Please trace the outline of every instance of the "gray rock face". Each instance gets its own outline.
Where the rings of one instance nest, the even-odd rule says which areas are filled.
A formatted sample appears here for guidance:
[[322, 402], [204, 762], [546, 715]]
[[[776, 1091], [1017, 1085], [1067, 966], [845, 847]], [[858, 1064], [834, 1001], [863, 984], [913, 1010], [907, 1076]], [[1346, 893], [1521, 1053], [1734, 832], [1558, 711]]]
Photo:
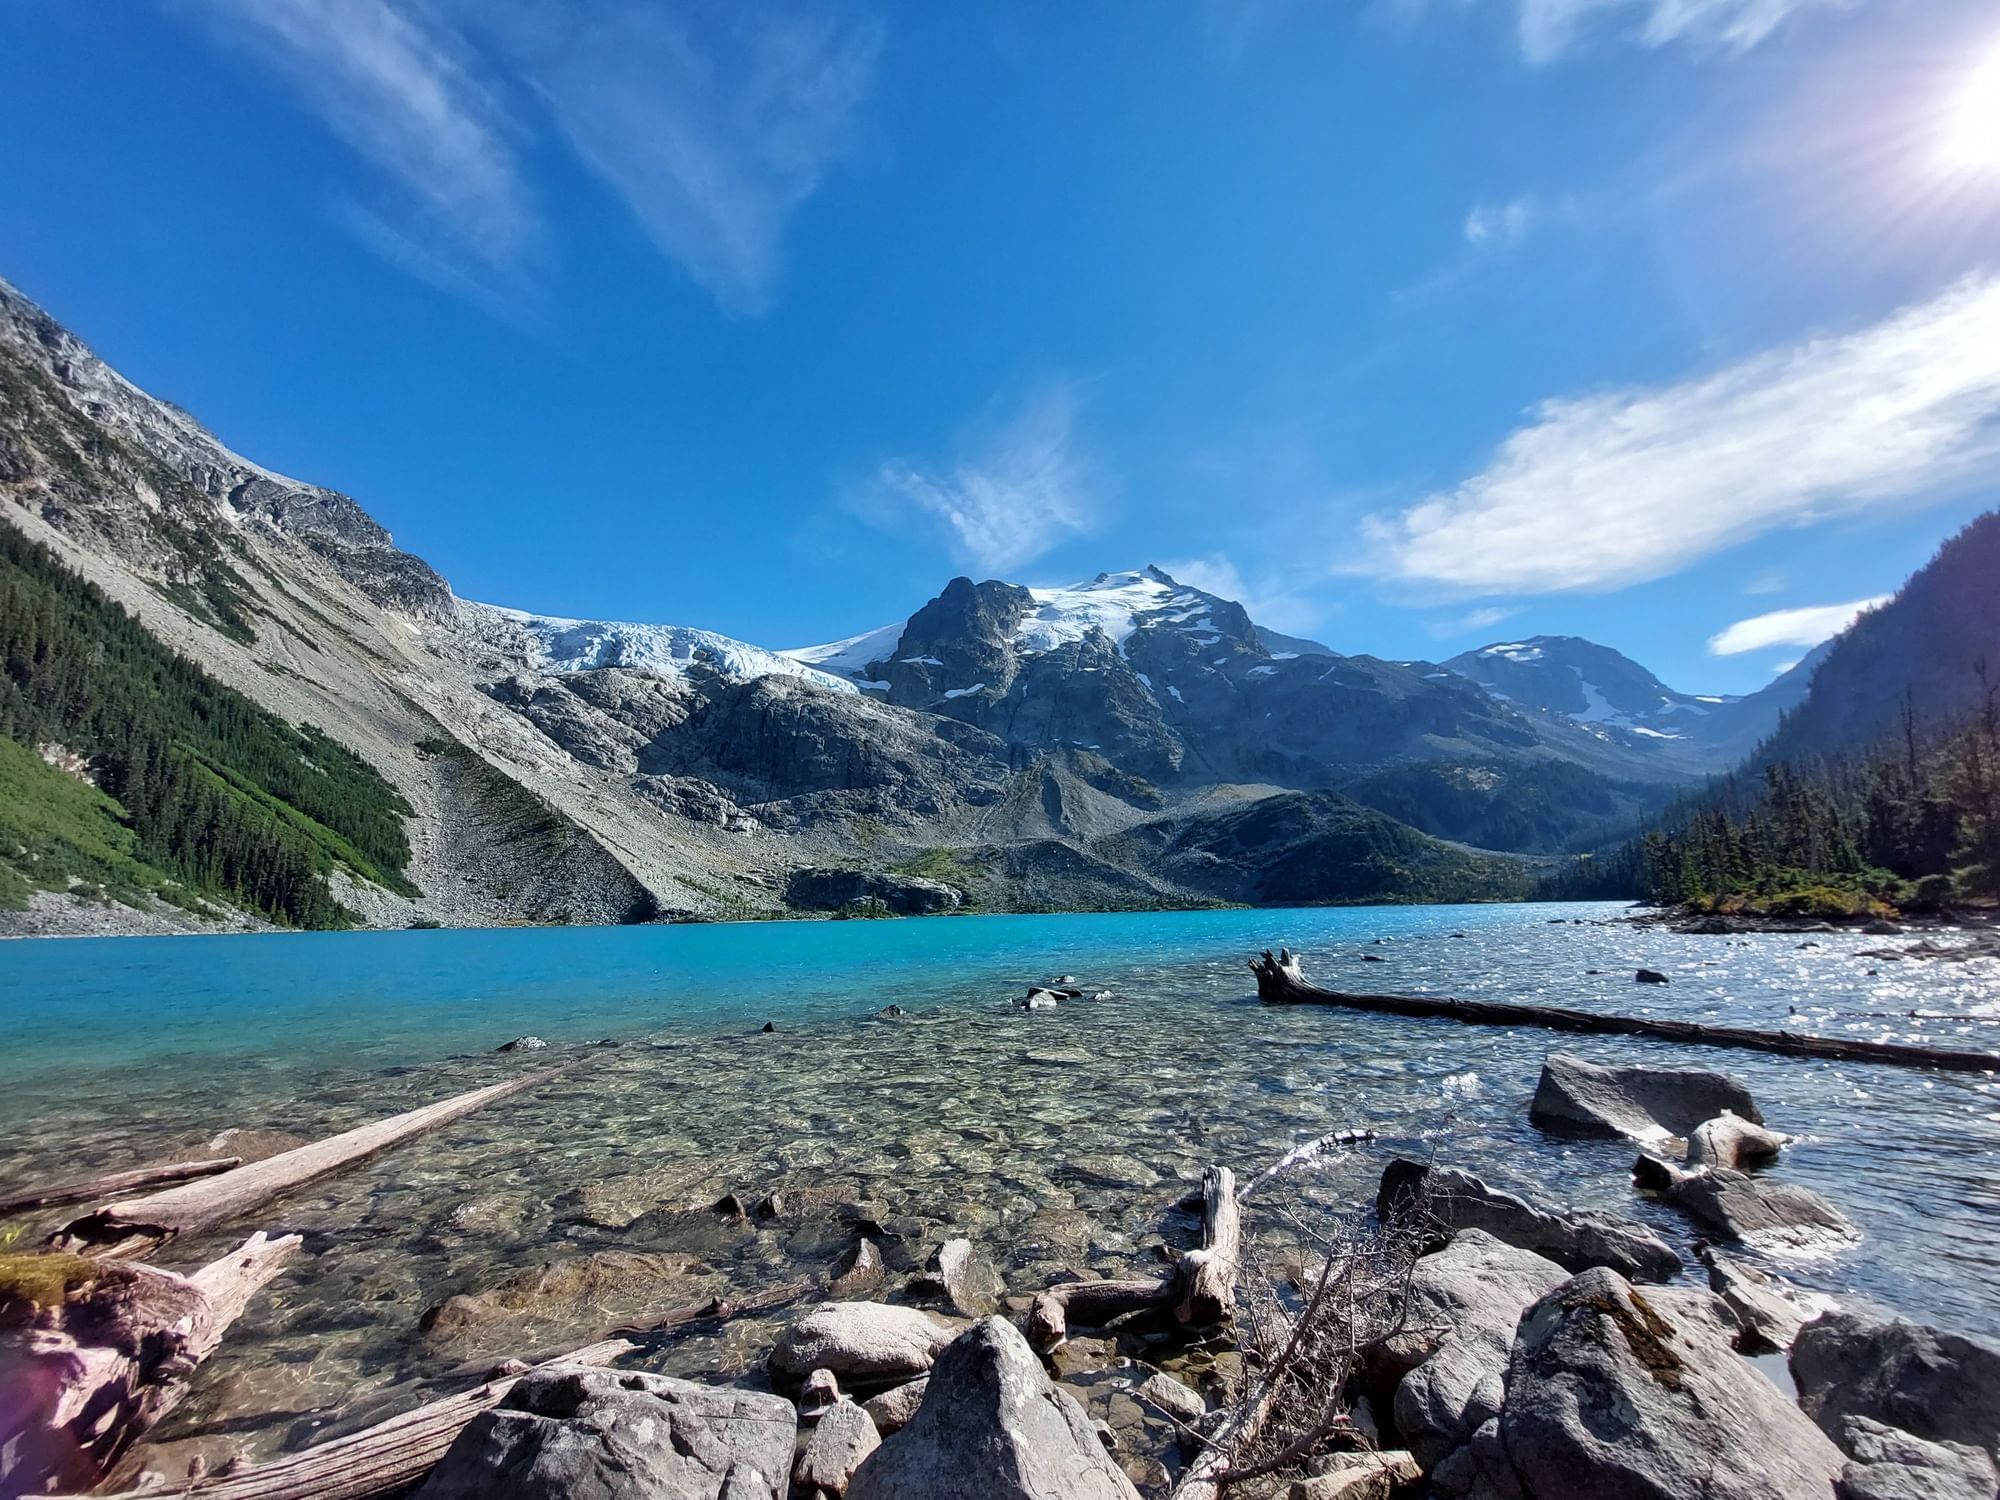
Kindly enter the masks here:
[[1407, 1323], [1413, 1329], [1450, 1329], [1447, 1335], [1410, 1333], [1397, 1337], [1387, 1358], [1410, 1365], [1396, 1389], [1393, 1408], [1396, 1427], [1426, 1470], [1469, 1441], [1474, 1430], [1499, 1412], [1504, 1375], [1523, 1310], [1567, 1280], [1567, 1272], [1550, 1260], [1504, 1243], [1481, 1229], [1462, 1230], [1444, 1250], [1420, 1259], [1410, 1282]]
[[1635, 1182], [1683, 1212], [1711, 1233], [1752, 1244], [1810, 1249], [1856, 1238], [1859, 1232], [1835, 1207], [1814, 1191], [1794, 1184], [1779, 1183], [1728, 1168], [1703, 1167], [1689, 1172], [1652, 1157], [1641, 1157], [1634, 1167]]
[[1400, 1489], [1422, 1479], [1422, 1472], [1410, 1452], [1393, 1450], [1385, 1452], [1341, 1455], [1339, 1462], [1322, 1473], [1293, 1483], [1287, 1500], [1389, 1500]]
[[1587, 1495], [1596, 1500], [1829, 1500], [1845, 1460], [1824, 1433], [1732, 1348], [1708, 1319], [1682, 1317], [1674, 1300], [1638, 1293], [1614, 1272], [1600, 1269], [1581, 1274], [1529, 1309], [1509, 1364], [1498, 1428], [1499, 1449], [1529, 1500], [1562, 1500]]
[[1560, 1052], [1548, 1057], [1530, 1107], [1530, 1121], [1554, 1133], [1603, 1138], [1626, 1137], [1655, 1146], [1670, 1136], [1686, 1136], [1703, 1123], [1728, 1111], [1756, 1125], [1763, 1121], [1745, 1085], [1725, 1075], [1704, 1070], [1601, 1066]]
[[1785, 1351], [1791, 1347], [1801, 1328], [1824, 1308], [1826, 1298], [1810, 1299], [1784, 1281], [1744, 1262], [1725, 1255], [1711, 1246], [1702, 1247], [1700, 1257], [1707, 1270], [1710, 1288], [1729, 1307], [1741, 1326], [1740, 1345], [1748, 1353]]
[[1785, 1136], [1731, 1114], [1723, 1114], [1698, 1126], [1689, 1138], [1687, 1160], [1690, 1166], [1713, 1166], [1739, 1169], [1746, 1166], [1763, 1164], [1776, 1160], [1785, 1142]]
[[1833, 1312], [1808, 1323], [1792, 1345], [1790, 1364], [1802, 1407], [1827, 1431], [1838, 1433], [1850, 1418], [1867, 1418], [1928, 1440], [1973, 1445], [2000, 1460], [2000, 1344], [1900, 1320], [1877, 1321], [1852, 1312]]
[[1849, 1417], [1842, 1428], [1842, 1445], [1852, 1457], [1839, 1483], [1840, 1500], [1991, 1500], [2000, 1490], [2000, 1470], [1983, 1450], [1963, 1444], [1927, 1442], [1893, 1427], [1861, 1417]]
[[961, 893], [952, 887], [926, 878], [835, 869], [808, 868], [794, 871], [786, 883], [785, 900], [794, 907], [833, 911], [853, 906], [877, 904], [896, 915], [916, 915], [955, 911], [962, 903]]
[[864, 1403], [863, 1409], [874, 1423], [880, 1435], [886, 1438], [906, 1426], [920, 1408], [929, 1383], [926, 1376], [883, 1392]]
[[816, 1306], [792, 1323], [776, 1341], [766, 1365], [774, 1381], [796, 1387], [818, 1368], [832, 1371], [844, 1389], [901, 1384], [929, 1371], [939, 1351], [951, 1341], [954, 1331], [920, 1310], [872, 1302], [842, 1302]]
[[783, 1495], [797, 1429], [790, 1404], [776, 1396], [705, 1386], [661, 1376], [559, 1366], [523, 1376], [500, 1406], [477, 1415], [458, 1436], [417, 1494], [422, 1500], [718, 1500], [724, 1491], [743, 1500]]
[[1590, 1211], [1555, 1210], [1493, 1188], [1469, 1173], [1397, 1158], [1386, 1166], [1378, 1192], [1377, 1212], [1386, 1224], [1405, 1205], [1421, 1202], [1445, 1230], [1480, 1229], [1513, 1246], [1535, 1252], [1574, 1273], [1598, 1265], [1611, 1267], [1629, 1279], [1664, 1281], [1680, 1273], [1681, 1260], [1654, 1232], [1633, 1221]]
[[879, 1446], [880, 1438], [874, 1423], [860, 1407], [843, 1398], [825, 1410], [795, 1465], [793, 1475], [795, 1491], [810, 1500], [819, 1496], [844, 1497], [857, 1468]]
[[1137, 1500], [1132, 1483], [1107, 1454], [1084, 1411], [1068, 1393], [1052, 1385], [1024, 1337], [1006, 1320], [993, 1316], [956, 1338], [937, 1361], [926, 1397], [913, 1420], [861, 1464], [848, 1491], [849, 1500]]

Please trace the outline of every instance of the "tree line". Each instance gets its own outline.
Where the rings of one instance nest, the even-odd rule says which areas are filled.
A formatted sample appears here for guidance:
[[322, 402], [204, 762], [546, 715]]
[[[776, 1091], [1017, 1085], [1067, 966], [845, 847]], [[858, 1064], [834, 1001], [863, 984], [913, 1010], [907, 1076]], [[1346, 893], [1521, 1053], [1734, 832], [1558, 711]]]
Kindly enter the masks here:
[[116, 802], [136, 838], [135, 856], [202, 894], [219, 897], [279, 922], [300, 927], [335, 927], [352, 922], [324, 879], [337, 866], [406, 894], [415, 891], [402, 874], [410, 853], [403, 825], [409, 805], [369, 764], [312, 726], [292, 727], [161, 643], [115, 601], [15, 528], [0, 523], [0, 734], [31, 748], [53, 744], [84, 758], [91, 782]]
[[1543, 883], [1549, 899], [1628, 897], [1713, 910], [1806, 915], [1856, 914], [1889, 909], [1935, 909], [1950, 901], [2000, 896], [2000, 688], [1982, 663], [1975, 668], [1978, 690], [1968, 714], [1924, 723], [1906, 696], [1894, 738], [1859, 753], [1815, 757], [1802, 764], [1770, 760], [1754, 775], [1732, 775], [1673, 805], [1641, 836], [1578, 859]]

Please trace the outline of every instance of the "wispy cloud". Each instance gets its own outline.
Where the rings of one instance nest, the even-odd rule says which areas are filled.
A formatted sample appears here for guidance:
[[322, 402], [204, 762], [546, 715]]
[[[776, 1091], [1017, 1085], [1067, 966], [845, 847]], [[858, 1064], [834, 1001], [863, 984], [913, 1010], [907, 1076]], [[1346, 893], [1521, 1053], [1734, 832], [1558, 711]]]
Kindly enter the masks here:
[[1671, 574], [1712, 553], [1771, 531], [1833, 516], [1932, 501], [2000, 470], [2000, 276], [1969, 281], [1857, 332], [1811, 339], [1679, 384], [1549, 401], [1505, 441], [1485, 470], [1404, 510], [1365, 518], [1366, 555], [1354, 570], [1474, 594], [1531, 594], [1613, 588]]
[[1042, 391], [997, 425], [990, 419], [960, 440], [958, 457], [942, 468], [902, 459], [883, 464], [857, 502], [857, 509], [880, 526], [893, 527], [912, 510], [944, 528], [956, 554], [991, 573], [1002, 573], [1046, 554], [1071, 536], [1092, 529], [1097, 517], [1093, 479], [1075, 440], [1077, 397], [1069, 385], [1055, 385]]
[[1599, 36], [1635, 39], [1652, 48], [1678, 44], [1718, 53], [1739, 55], [1769, 38], [1796, 13], [1847, 8], [1860, 0], [1519, 0], [1519, 35], [1522, 51], [1531, 62], [1546, 63]]
[[512, 272], [533, 251], [541, 233], [539, 213], [513, 149], [519, 128], [481, 72], [477, 56], [461, 34], [428, 10], [389, 0], [188, 0], [189, 8], [210, 30], [299, 100], [388, 179], [383, 204], [358, 206], [343, 221], [380, 252], [393, 247], [407, 262], [428, 264], [434, 278]]
[[730, 311], [755, 314], [769, 305], [778, 279], [781, 242], [789, 221], [847, 144], [853, 112], [865, 93], [881, 43], [880, 26], [872, 22], [841, 23], [825, 12], [710, 12], [717, 24], [696, 38], [669, 9], [625, 0], [592, 0], [555, 9], [523, 6], [481, 13], [573, 151], [624, 201], [653, 242]]
[[1539, 206], [1532, 197], [1522, 196], [1500, 203], [1477, 204], [1468, 214], [1463, 225], [1464, 239], [1472, 246], [1512, 246], [1524, 239], [1539, 217]]
[[[498, 306], [496, 291], [529, 281], [557, 236], [529, 172], [536, 132], [559, 138], [628, 206], [652, 241], [730, 312], [759, 313], [775, 294], [787, 224], [845, 147], [852, 116], [867, 87], [881, 40], [878, 24], [782, 6], [750, 15], [722, 6], [667, 9], [641, 0], [573, 0], [557, 8], [512, 0], [180, 0], [208, 29], [251, 60], [381, 173], [384, 187], [372, 202], [342, 191], [333, 194], [335, 219], [364, 245], [412, 275], [483, 305]], [[679, 18], [686, 13], [703, 19], [698, 32]]]
[[1434, 639], [1449, 639], [1488, 630], [1519, 613], [1519, 609], [1511, 607], [1481, 607], [1447, 619], [1429, 622], [1427, 629]]
[[1814, 646], [1841, 632], [1863, 612], [1886, 603], [1889, 596], [1884, 595], [1838, 604], [1801, 607], [1776, 611], [1739, 621], [1708, 639], [1708, 653], [1719, 656], [1738, 655], [1775, 646]]

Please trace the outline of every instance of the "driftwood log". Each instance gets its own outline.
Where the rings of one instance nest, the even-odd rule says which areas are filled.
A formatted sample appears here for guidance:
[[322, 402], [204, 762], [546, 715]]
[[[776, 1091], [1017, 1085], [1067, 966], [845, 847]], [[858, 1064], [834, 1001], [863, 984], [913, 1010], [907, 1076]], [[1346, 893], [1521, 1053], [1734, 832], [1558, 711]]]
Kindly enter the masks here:
[[10, 1272], [19, 1283], [8, 1300], [9, 1320], [0, 1343], [0, 1495], [41, 1494], [54, 1487], [88, 1488], [127, 1447], [182, 1399], [194, 1371], [218, 1346], [226, 1330], [301, 1245], [296, 1234], [273, 1239], [259, 1232], [230, 1254], [187, 1276], [147, 1265], [95, 1261], [62, 1253], [10, 1257]]
[[[197, 1485], [129, 1490], [113, 1500], [170, 1500], [197, 1495], [202, 1500], [366, 1500], [404, 1490], [429, 1472], [471, 1418], [502, 1401], [526, 1368], [469, 1391], [431, 1403], [367, 1429], [265, 1463], [202, 1479]], [[611, 1339], [560, 1355], [548, 1364], [606, 1366], [640, 1347], [621, 1339]]]
[[226, 1223], [309, 1181], [362, 1160], [403, 1141], [456, 1120], [495, 1101], [550, 1080], [567, 1070], [557, 1067], [475, 1090], [156, 1194], [121, 1200], [70, 1222], [49, 1238], [53, 1248], [104, 1257], [142, 1257], [178, 1236]]
[[1644, 1036], [1684, 1044], [1753, 1050], [1827, 1060], [1889, 1064], [1973, 1072], [2000, 1071], [2000, 1054], [1818, 1036], [1799, 1032], [1768, 1031], [1667, 1019], [1606, 1014], [1559, 1007], [1421, 996], [1354, 993], [1323, 989], [1305, 981], [1299, 958], [1287, 949], [1274, 956], [1268, 950], [1250, 962], [1261, 1000], [1269, 1004], [1312, 1004], [1369, 1012], [1446, 1019], [1468, 1024], [1538, 1027], [1580, 1033]]
[[43, 1208], [88, 1201], [102, 1201], [147, 1188], [220, 1174], [243, 1164], [241, 1156], [226, 1156], [143, 1167], [84, 1179], [26, 1189], [0, 1199], [0, 1218]]

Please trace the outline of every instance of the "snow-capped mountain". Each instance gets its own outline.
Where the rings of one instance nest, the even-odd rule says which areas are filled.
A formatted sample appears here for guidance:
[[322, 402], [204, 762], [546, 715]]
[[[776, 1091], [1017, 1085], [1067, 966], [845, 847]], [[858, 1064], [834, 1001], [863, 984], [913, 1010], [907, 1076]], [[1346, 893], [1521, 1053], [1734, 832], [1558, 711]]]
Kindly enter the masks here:
[[1697, 769], [1719, 769], [1736, 761], [1776, 728], [1781, 713], [1802, 698], [1815, 660], [1803, 661], [1768, 687], [1746, 696], [1689, 694], [1667, 687], [1655, 674], [1614, 649], [1579, 637], [1540, 635], [1517, 641], [1498, 642], [1451, 658], [1442, 666], [1482, 686], [1489, 694], [1533, 714], [1566, 721], [1606, 741], [1657, 755], [1662, 761]]

